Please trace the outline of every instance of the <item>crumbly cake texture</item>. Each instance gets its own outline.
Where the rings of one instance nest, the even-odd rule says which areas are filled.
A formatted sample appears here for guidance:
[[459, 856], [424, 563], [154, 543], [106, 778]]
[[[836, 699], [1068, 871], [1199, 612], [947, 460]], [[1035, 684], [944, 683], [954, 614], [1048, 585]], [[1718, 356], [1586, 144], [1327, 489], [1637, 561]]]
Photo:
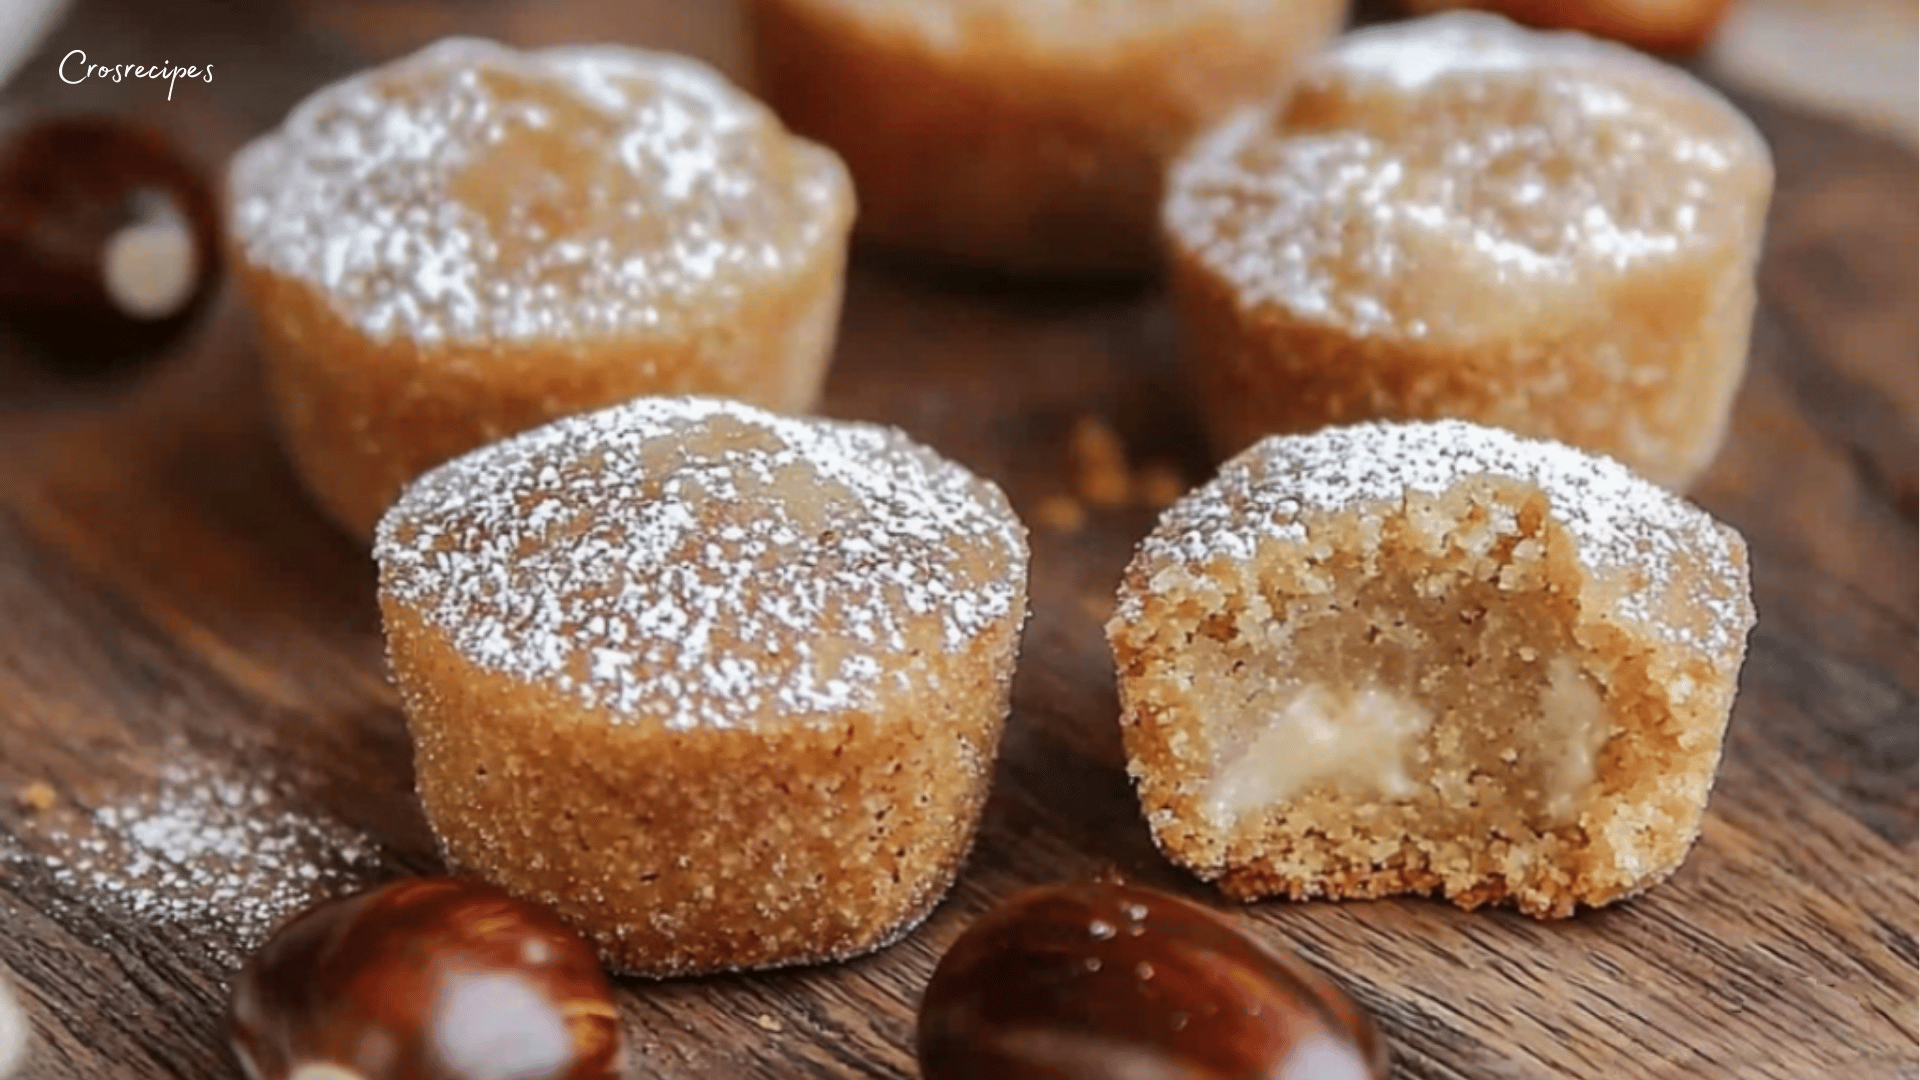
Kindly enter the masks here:
[[1118, 671], [1129, 767], [1155, 840], [1168, 856], [1236, 897], [1350, 898], [1435, 892], [1467, 908], [1502, 902], [1539, 917], [1562, 917], [1638, 893], [1672, 874], [1698, 836], [1753, 619], [1745, 545], [1736, 532], [1607, 458], [1458, 421], [1350, 426], [1262, 440], [1166, 513], [1128, 566], [1108, 633]]
[[803, 411], [815, 403], [831, 350], [853, 208], [850, 180], [834, 153], [788, 134], [773, 115], [710, 68], [689, 59], [610, 45], [521, 52], [481, 40], [451, 39], [318, 91], [236, 157], [229, 172], [229, 221], [236, 262], [254, 310], [282, 428], [304, 480], [330, 515], [363, 536], [411, 477], [475, 446], [553, 419], [645, 394], [702, 393], [735, 397], [781, 411]]
[[795, 130], [824, 142], [843, 154], [860, 188], [860, 232], [880, 242], [1002, 270], [1039, 274], [1137, 274], [1160, 264], [1156, 219], [1166, 164], [1190, 139], [1236, 107], [1283, 90], [1302, 61], [1337, 32], [1346, 6], [1337, 0], [994, 0], [959, 4], [936, 0], [754, 0], [750, 7], [758, 90]]
[[1755, 297], [1754, 276], [1773, 179], [1770, 152], [1753, 126], [1719, 95], [1682, 72], [1623, 47], [1573, 34], [1540, 34], [1483, 13], [1451, 13], [1353, 33], [1308, 67], [1287, 104], [1243, 111], [1197, 141], [1173, 168], [1163, 218], [1186, 359], [1217, 449], [1226, 457], [1265, 435], [1369, 419], [1464, 418], [1605, 453], [1669, 487], [1687, 486], [1716, 454], [1745, 363]]
[[910, 931], [945, 893], [972, 839], [995, 760], [1026, 603], [1026, 534], [998, 489], [889, 428], [782, 416], [714, 398], [650, 398], [548, 425], [464, 456], [421, 477], [382, 520], [375, 545], [390, 658], [415, 741], [418, 793], [449, 860], [524, 897], [552, 905], [591, 938], [616, 970], [656, 976], [844, 959], [879, 947]]

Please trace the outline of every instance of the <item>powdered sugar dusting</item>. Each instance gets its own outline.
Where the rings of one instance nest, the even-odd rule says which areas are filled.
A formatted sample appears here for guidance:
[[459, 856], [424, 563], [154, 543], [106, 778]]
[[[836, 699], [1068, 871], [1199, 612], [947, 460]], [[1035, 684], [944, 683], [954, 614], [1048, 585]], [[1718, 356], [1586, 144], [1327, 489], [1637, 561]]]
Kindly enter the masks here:
[[[1743, 543], [1702, 510], [1639, 477], [1619, 463], [1554, 442], [1524, 438], [1499, 429], [1451, 420], [1426, 423], [1372, 423], [1329, 428], [1313, 434], [1269, 437], [1225, 465], [1215, 479], [1171, 507], [1141, 547], [1136, 565], [1147, 565], [1149, 579], [1160, 566], [1200, 566], [1217, 560], [1250, 561], [1264, 542], [1305, 543], [1317, 516], [1368, 504], [1400, 505], [1409, 492], [1443, 494], [1471, 476], [1509, 477], [1535, 485], [1548, 497], [1551, 514], [1574, 536], [1582, 564], [1597, 574], [1624, 572], [1641, 583], [1623, 598], [1621, 614], [1663, 636], [1719, 655], [1735, 646], [1752, 619], [1745, 583], [1732, 595], [1710, 588], [1710, 575], [1697, 564], [1723, 565]], [[1690, 554], [1697, 587], [1686, 600], [1712, 612], [1702, 631], [1665, 616], [1681, 555]], [[1139, 596], [1123, 589], [1123, 603], [1138, 604]]]
[[1023, 530], [998, 489], [891, 430], [864, 424], [780, 417], [738, 403], [705, 398], [645, 398], [607, 410], [566, 419], [467, 455], [420, 478], [382, 521], [376, 543], [384, 597], [418, 611], [478, 666], [555, 686], [626, 721], [650, 718], [675, 728], [736, 726], [800, 717], [823, 717], [873, 702], [887, 675], [904, 680], [917, 652], [962, 650], [1002, 620], [1024, 618], [1026, 548]]
[[1335, 0], [1008, 0], [798, 0], [798, 4], [854, 14], [866, 24], [911, 34], [922, 43], [948, 53], [984, 48], [1002, 55], [1009, 46], [1021, 47], [1058, 61], [1066, 54], [1100, 58], [1110, 63], [1116, 52], [1138, 42], [1161, 42], [1194, 26], [1217, 25], [1226, 18], [1244, 21], [1287, 19], [1290, 9], [1315, 4], [1333, 9]]
[[207, 763], [176, 754], [152, 790], [93, 808], [75, 822], [48, 818], [39, 838], [56, 852], [40, 858], [59, 886], [88, 900], [110, 903], [145, 922], [215, 932], [234, 950], [232, 960], [256, 948], [283, 919], [317, 901], [356, 890], [373, 879], [382, 861], [374, 843], [340, 823], [291, 810], [272, 776], [236, 778]]
[[823, 245], [842, 243], [851, 211], [849, 180], [834, 155], [787, 135], [770, 112], [696, 60], [613, 46], [573, 47], [521, 53], [483, 40], [453, 39], [322, 90], [294, 109], [281, 128], [249, 145], [233, 162], [231, 226], [250, 260], [321, 289], [339, 315], [376, 339], [407, 338], [421, 343], [556, 340], [658, 330], [691, 311], [724, 311], [754, 284], [798, 272]]
[[1352, 77], [1384, 80], [1405, 91], [1419, 91], [1442, 79], [1496, 73], [1527, 74], [1549, 65], [1556, 56], [1606, 55], [1619, 48], [1580, 34], [1525, 33], [1500, 16], [1468, 11], [1442, 14], [1395, 32], [1361, 31], [1347, 38], [1332, 61]]
[[1585, 304], [1597, 282], [1654, 262], [1737, 248], [1757, 229], [1772, 178], [1768, 150], [1751, 124], [1711, 89], [1630, 49], [1576, 35], [1535, 33], [1485, 13], [1454, 13], [1353, 33], [1308, 69], [1287, 105], [1246, 110], [1198, 142], [1173, 171], [1164, 219], [1171, 236], [1253, 308], [1278, 307], [1294, 317], [1369, 333], [1410, 337], [1470, 333], [1477, 318], [1499, 319], [1562, 299]]

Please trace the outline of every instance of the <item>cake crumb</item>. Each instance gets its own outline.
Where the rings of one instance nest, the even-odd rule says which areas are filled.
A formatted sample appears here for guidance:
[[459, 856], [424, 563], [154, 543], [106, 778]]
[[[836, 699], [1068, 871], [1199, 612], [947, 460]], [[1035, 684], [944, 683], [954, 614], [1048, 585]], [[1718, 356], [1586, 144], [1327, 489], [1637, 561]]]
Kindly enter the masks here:
[[16, 795], [16, 801], [22, 810], [31, 813], [44, 812], [53, 808], [58, 800], [56, 791], [44, 781], [33, 781], [20, 789]]
[[1076, 493], [1085, 503], [1097, 508], [1109, 509], [1123, 507], [1131, 501], [1132, 478], [1127, 464], [1125, 447], [1119, 435], [1105, 420], [1093, 415], [1086, 415], [1077, 420], [1069, 436], [1068, 450], [1072, 471], [1072, 483]]
[[784, 1031], [784, 1026], [775, 1018], [768, 1014], [762, 1013], [755, 1020], [756, 1025], [765, 1031], [772, 1033], [779, 1033]]
[[1154, 510], [1162, 510], [1176, 502], [1185, 495], [1189, 487], [1184, 477], [1178, 469], [1166, 462], [1149, 462], [1133, 478], [1134, 501], [1141, 507]]
[[1036, 508], [1036, 519], [1050, 530], [1063, 533], [1077, 533], [1086, 525], [1086, 511], [1081, 503], [1070, 495], [1055, 494], [1043, 498]]

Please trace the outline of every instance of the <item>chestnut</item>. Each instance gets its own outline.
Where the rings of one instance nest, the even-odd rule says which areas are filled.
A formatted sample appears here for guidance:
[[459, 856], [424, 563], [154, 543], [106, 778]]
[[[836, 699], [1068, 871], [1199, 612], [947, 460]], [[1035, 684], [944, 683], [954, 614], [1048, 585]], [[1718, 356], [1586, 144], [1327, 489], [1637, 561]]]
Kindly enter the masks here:
[[220, 219], [215, 191], [204, 169], [172, 141], [156, 131], [113, 117], [76, 116], [46, 119], [0, 133], [0, 325], [62, 362], [99, 366], [149, 353], [167, 344], [189, 324], [211, 294], [219, 262]]
[[0, 965], [0, 1080], [14, 1076], [23, 1065], [27, 1054], [30, 1032], [29, 1022], [8, 983], [5, 966]]
[[309, 909], [282, 926], [244, 967], [233, 990], [231, 1042], [248, 1078], [255, 1080], [600, 1080], [620, 1075], [618, 1013], [610, 983], [591, 948], [553, 913], [483, 883], [445, 878], [410, 879]]
[[1386, 1080], [1388, 1053], [1367, 1014], [1340, 990], [1301, 963], [1251, 938], [1221, 916], [1158, 891], [1123, 884], [1100, 882], [1042, 887], [1013, 896], [978, 920], [959, 937], [937, 966], [920, 1007], [916, 1051], [924, 1080], [1108, 1080]]

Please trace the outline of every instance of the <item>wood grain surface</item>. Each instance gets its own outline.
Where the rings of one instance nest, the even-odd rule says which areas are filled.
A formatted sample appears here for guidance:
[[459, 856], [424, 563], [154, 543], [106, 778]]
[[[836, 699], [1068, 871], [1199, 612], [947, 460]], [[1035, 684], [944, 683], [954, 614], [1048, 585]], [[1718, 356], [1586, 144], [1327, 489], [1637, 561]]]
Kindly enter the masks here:
[[[1454, 1080], [1669, 1078], [1892, 1080], [1915, 1077], [1916, 1011], [1916, 163], [1911, 152], [1765, 100], [1741, 99], [1774, 144], [1780, 173], [1751, 364], [1729, 445], [1695, 495], [1751, 541], [1759, 615], [1723, 769], [1700, 845], [1675, 880], [1641, 900], [1558, 924], [1419, 901], [1251, 906], [1244, 919], [1334, 974], [1383, 1020], [1403, 1078]], [[271, 438], [246, 321], [229, 294], [188, 341], [139, 369], [81, 380], [0, 341], [0, 961], [13, 971], [38, 1035], [27, 1078], [236, 1077], [220, 1025], [231, 972], [274, 914], [308, 900], [438, 864], [411, 790], [409, 747], [383, 664], [369, 558], [308, 506]], [[1156, 856], [1122, 771], [1111, 669], [1098, 627], [1149, 511], [1095, 512], [1080, 531], [1034, 528], [1033, 610], [1004, 754], [978, 845], [951, 898], [916, 936], [852, 964], [765, 975], [623, 985], [637, 1077], [912, 1077], [912, 1012], [931, 965], [972, 916], [1013, 889], [1115, 866], [1139, 881], [1221, 903]], [[1160, 295], [1014, 287], [932, 272], [863, 253], [854, 267], [827, 413], [893, 422], [1003, 484], [1025, 515], [1066, 488], [1065, 436], [1081, 416], [1106, 417], [1139, 460], [1165, 460], [1197, 482], [1209, 469], [1170, 362], [1170, 325]], [[455, 30], [532, 43], [607, 37], [700, 53], [736, 71], [731, 7], [701, 3], [308, 0], [83, 2], [0, 100], [9, 115], [106, 108], [143, 114], [216, 163], [319, 83]], [[59, 84], [51, 65], [76, 46], [100, 62], [215, 63], [217, 78], [161, 102], [153, 85]]]

